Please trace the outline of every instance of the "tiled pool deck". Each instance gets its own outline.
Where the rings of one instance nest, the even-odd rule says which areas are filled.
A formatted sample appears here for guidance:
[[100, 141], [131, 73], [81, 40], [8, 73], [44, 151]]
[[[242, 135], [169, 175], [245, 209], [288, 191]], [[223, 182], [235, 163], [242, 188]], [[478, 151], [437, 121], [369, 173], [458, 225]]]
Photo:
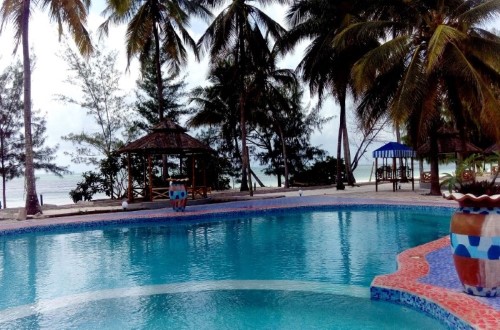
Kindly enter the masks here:
[[[479, 298], [462, 293], [452, 262], [448, 236], [436, 241], [405, 251], [398, 256], [398, 269], [396, 273], [377, 277], [372, 281], [371, 293], [372, 299], [386, 300], [420, 310], [442, 321], [454, 329], [500, 329], [500, 298]], [[229, 214], [236, 215], [258, 212], [277, 212], [281, 209], [331, 207], [342, 207], [350, 205], [369, 208], [373, 205], [406, 207], [405, 206], [426, 208], [431, 207], [445, 208], [451, 213], [456, 204], [441, 199], [424, 199], [415, 194], [400, 199], [398, 193], [393, 193], [391, 198], [370, 198], [363, 194], [340, 197], [334, 194], [313, 195], [300, 197], [295, 193], [278, 199], [278, 194], [268, 194], [269, 199], [257, 199], [223, 203], [188, 206], [185, 213], [175, 213], [169, 208], [148, 210], [59, 217], [21, 221], [0, 221], [0, 235], [6, 235], [29, 231], [43, 231], [61, 227], [92, 227], [112, 223], [131, 223], [149, 221], [155, 222], [165, 221], [165, 217], [172, 221], [204, 218], [213, 219]]]

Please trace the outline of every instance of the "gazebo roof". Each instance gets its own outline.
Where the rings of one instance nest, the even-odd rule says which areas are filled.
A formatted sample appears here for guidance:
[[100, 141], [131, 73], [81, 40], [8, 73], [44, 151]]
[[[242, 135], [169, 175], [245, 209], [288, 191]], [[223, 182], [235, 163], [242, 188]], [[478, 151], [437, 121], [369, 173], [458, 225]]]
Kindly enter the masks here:
[[487, 154], [491, 154], [495, 152], [500, 152], [500, 143], [496, 143], [492, 145], [484, 150], [484, 153]]
[[[464, 144], [462, 139], [459, 134], [459, 132], [455, 129], [444, 127], [437, 130], [437, 138], [438, 152], [439, 154], [454, 153], [468, 154], [477, 153], [483, 153], [482, 149], [471, 143], [467, 141], [465, 143], [465, 150], [463, 150]], [[431, 143], [427, 142], [417, 148], [417, 153], [422, 156], [428, 155], [430, 152], [430, 144]]]
[[187, 130], [169, 119], [166, 119], [153, 127], [150, 133], [136, 140], [131, 142], [118, 150], [119, 153], [131, 152], [132, 153], [157, 154], [196, 154], [213, 152], [212, 149], [198, 140], [185, 133]]
[[395, 142], [389, 142], [380, 148], [373, 151], [373, 158], [389, 158], [410, 157], [415, 157], [415, 151], [411, 147]]
[[[465, 142], [465, 150], [463, 150], [463, 144], [460, 138], [448, 136], [449, 137], [439, 137], [437, 142], [438, 146], [438, 154], [453, 153], [466, 153], [470, 154], [475, 153], [481, 153], [482, 151], [480, 148], [469, 142]], [[429, 154], [430, 150], [430, 146], [429, 142], [422, 145], [416, 150], [419, 155], [425, 155]]]

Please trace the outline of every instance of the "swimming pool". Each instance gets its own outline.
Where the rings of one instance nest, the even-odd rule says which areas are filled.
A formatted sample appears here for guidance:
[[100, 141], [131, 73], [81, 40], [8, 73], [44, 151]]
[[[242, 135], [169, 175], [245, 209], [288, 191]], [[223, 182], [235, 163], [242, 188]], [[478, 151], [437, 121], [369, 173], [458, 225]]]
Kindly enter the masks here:
[[264, 215], [225, 216], [217, 220], [168, 222], [151, 224], [139, 223], [123, 226], [115, 225], [79, 231], [73, 229], [0, 237], [0, 328], [151, 328], [160, 327], [183, 328], [363, 328], [380, 328], [386, 326], [405, 328], [443, 327], [440, 323], [415, 311], [387, 303], [370, 301], [369, 284], [376, 275], [396, 271], [396, 255], [405, 249], [425, 243], [448, 234], [450, 212], [416, 208], [332, 208], [325, 210], [279, 211]]

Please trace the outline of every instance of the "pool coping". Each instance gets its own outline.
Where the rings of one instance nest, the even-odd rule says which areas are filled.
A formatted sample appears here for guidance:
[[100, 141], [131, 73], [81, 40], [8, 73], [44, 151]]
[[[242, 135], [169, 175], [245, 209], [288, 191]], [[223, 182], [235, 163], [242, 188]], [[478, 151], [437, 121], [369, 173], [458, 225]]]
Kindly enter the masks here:
[[[430, 264], [426, 258], [428, 254], [450, 246], [450, 237], [446, 237], [406, 250], [397, 256], [398, 269], [395, 273], [377, 276], [372, 282], [370, 290], [372, 299], [392, 302], [419, 310], [443, 322], [452, 329], [500, 329], [500, 312], [487, 304], [481, 302], [478, 298], [462, 292], [424, 283], [419, 281], [429, 273], [431, 267], [440, 267], [436, 264]], [[500, 298], [487, 298], [491, 299], [500, 299]]]
[[[377, 276], [372, 282], [370, 289], [372, 299], [392, 302], [415, 309], [427, 314], [454, 329], [500, 329], [500, 312], [467, 294], [432, 285], [419, 282], [422, 277], [428, 274], [430, 266], [425, 257], [430, 253], [449, 245], [449, 238], [445, 237], [405, 251], [397, 255], [398, 269], [395, 273]], [[169, 209], [145, 210], [100, 214], [100, 219], [96, 219], [96, 214], [65, 217], [40, 219], [11, 223], [0, 223], [0, 235], [8, 235], [36, 231], [45, 231], [60, 228], [84, 228], [115, 224], [175, 221], [195, 219], [202, 215], [214, 220], [221, 216], [260, 213], [277, 212], [296, 209], [341, 208], [351, 206], [364, 207], [383, 206], [390, 207], [429, 208], [438, 208], [450, 211], [454, 208], [448, 203], [438, 203], [402, 202], [378, 199], [333, 197], [328, 196], [290, 197], [273, 200], [261, 200], [243, 201], [188, 208], [186, 213], [175, 213]]]

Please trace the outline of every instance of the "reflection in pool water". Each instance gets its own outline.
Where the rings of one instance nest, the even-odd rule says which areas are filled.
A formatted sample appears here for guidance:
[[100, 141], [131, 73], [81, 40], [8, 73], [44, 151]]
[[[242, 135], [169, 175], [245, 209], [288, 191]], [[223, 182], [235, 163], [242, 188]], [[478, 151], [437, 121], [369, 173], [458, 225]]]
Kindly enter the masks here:
[[[416, 312], [388, 304], [369, 300], [369, 285], [375, 275], [396, 271], [396, 254], [448, 234], [449, 213], [437, 214], [416, 209], [410, 210], [388, 209], [287, 212], [202, 223], [182, 222], [150, 226], [145, 224], [128, 227], [106, 227], [82, 232], [36, 233], [0, 238], [0, 310], [0, 319], [5, 327], [54, 327], [86, 327], [94, 322], [112, 325], [123, 319], [125, 327], [149, 327], [151, 322], [178, 327], [197, 327], [198, 322], [216, 328], [232, 324], [243, 328], [252, 323], [261, 328], [290, 327], [300, 328], [336, 324], [350, 324], [352, 328], [365, 328], [371, 326], [361, 320], [367, 319], [375, 325], [415, 316], [413, 323], [419, 328], [430, 321], [434, 328], [440, 324]], [[303, 309], [303, 323], [297, 322], [299, 306]], [[143, 293], [129, 294], [136, 288]], [[164, 290], [178, 287], [177, 291]], [[208, 283], [213, 287], [203, 288]]]

